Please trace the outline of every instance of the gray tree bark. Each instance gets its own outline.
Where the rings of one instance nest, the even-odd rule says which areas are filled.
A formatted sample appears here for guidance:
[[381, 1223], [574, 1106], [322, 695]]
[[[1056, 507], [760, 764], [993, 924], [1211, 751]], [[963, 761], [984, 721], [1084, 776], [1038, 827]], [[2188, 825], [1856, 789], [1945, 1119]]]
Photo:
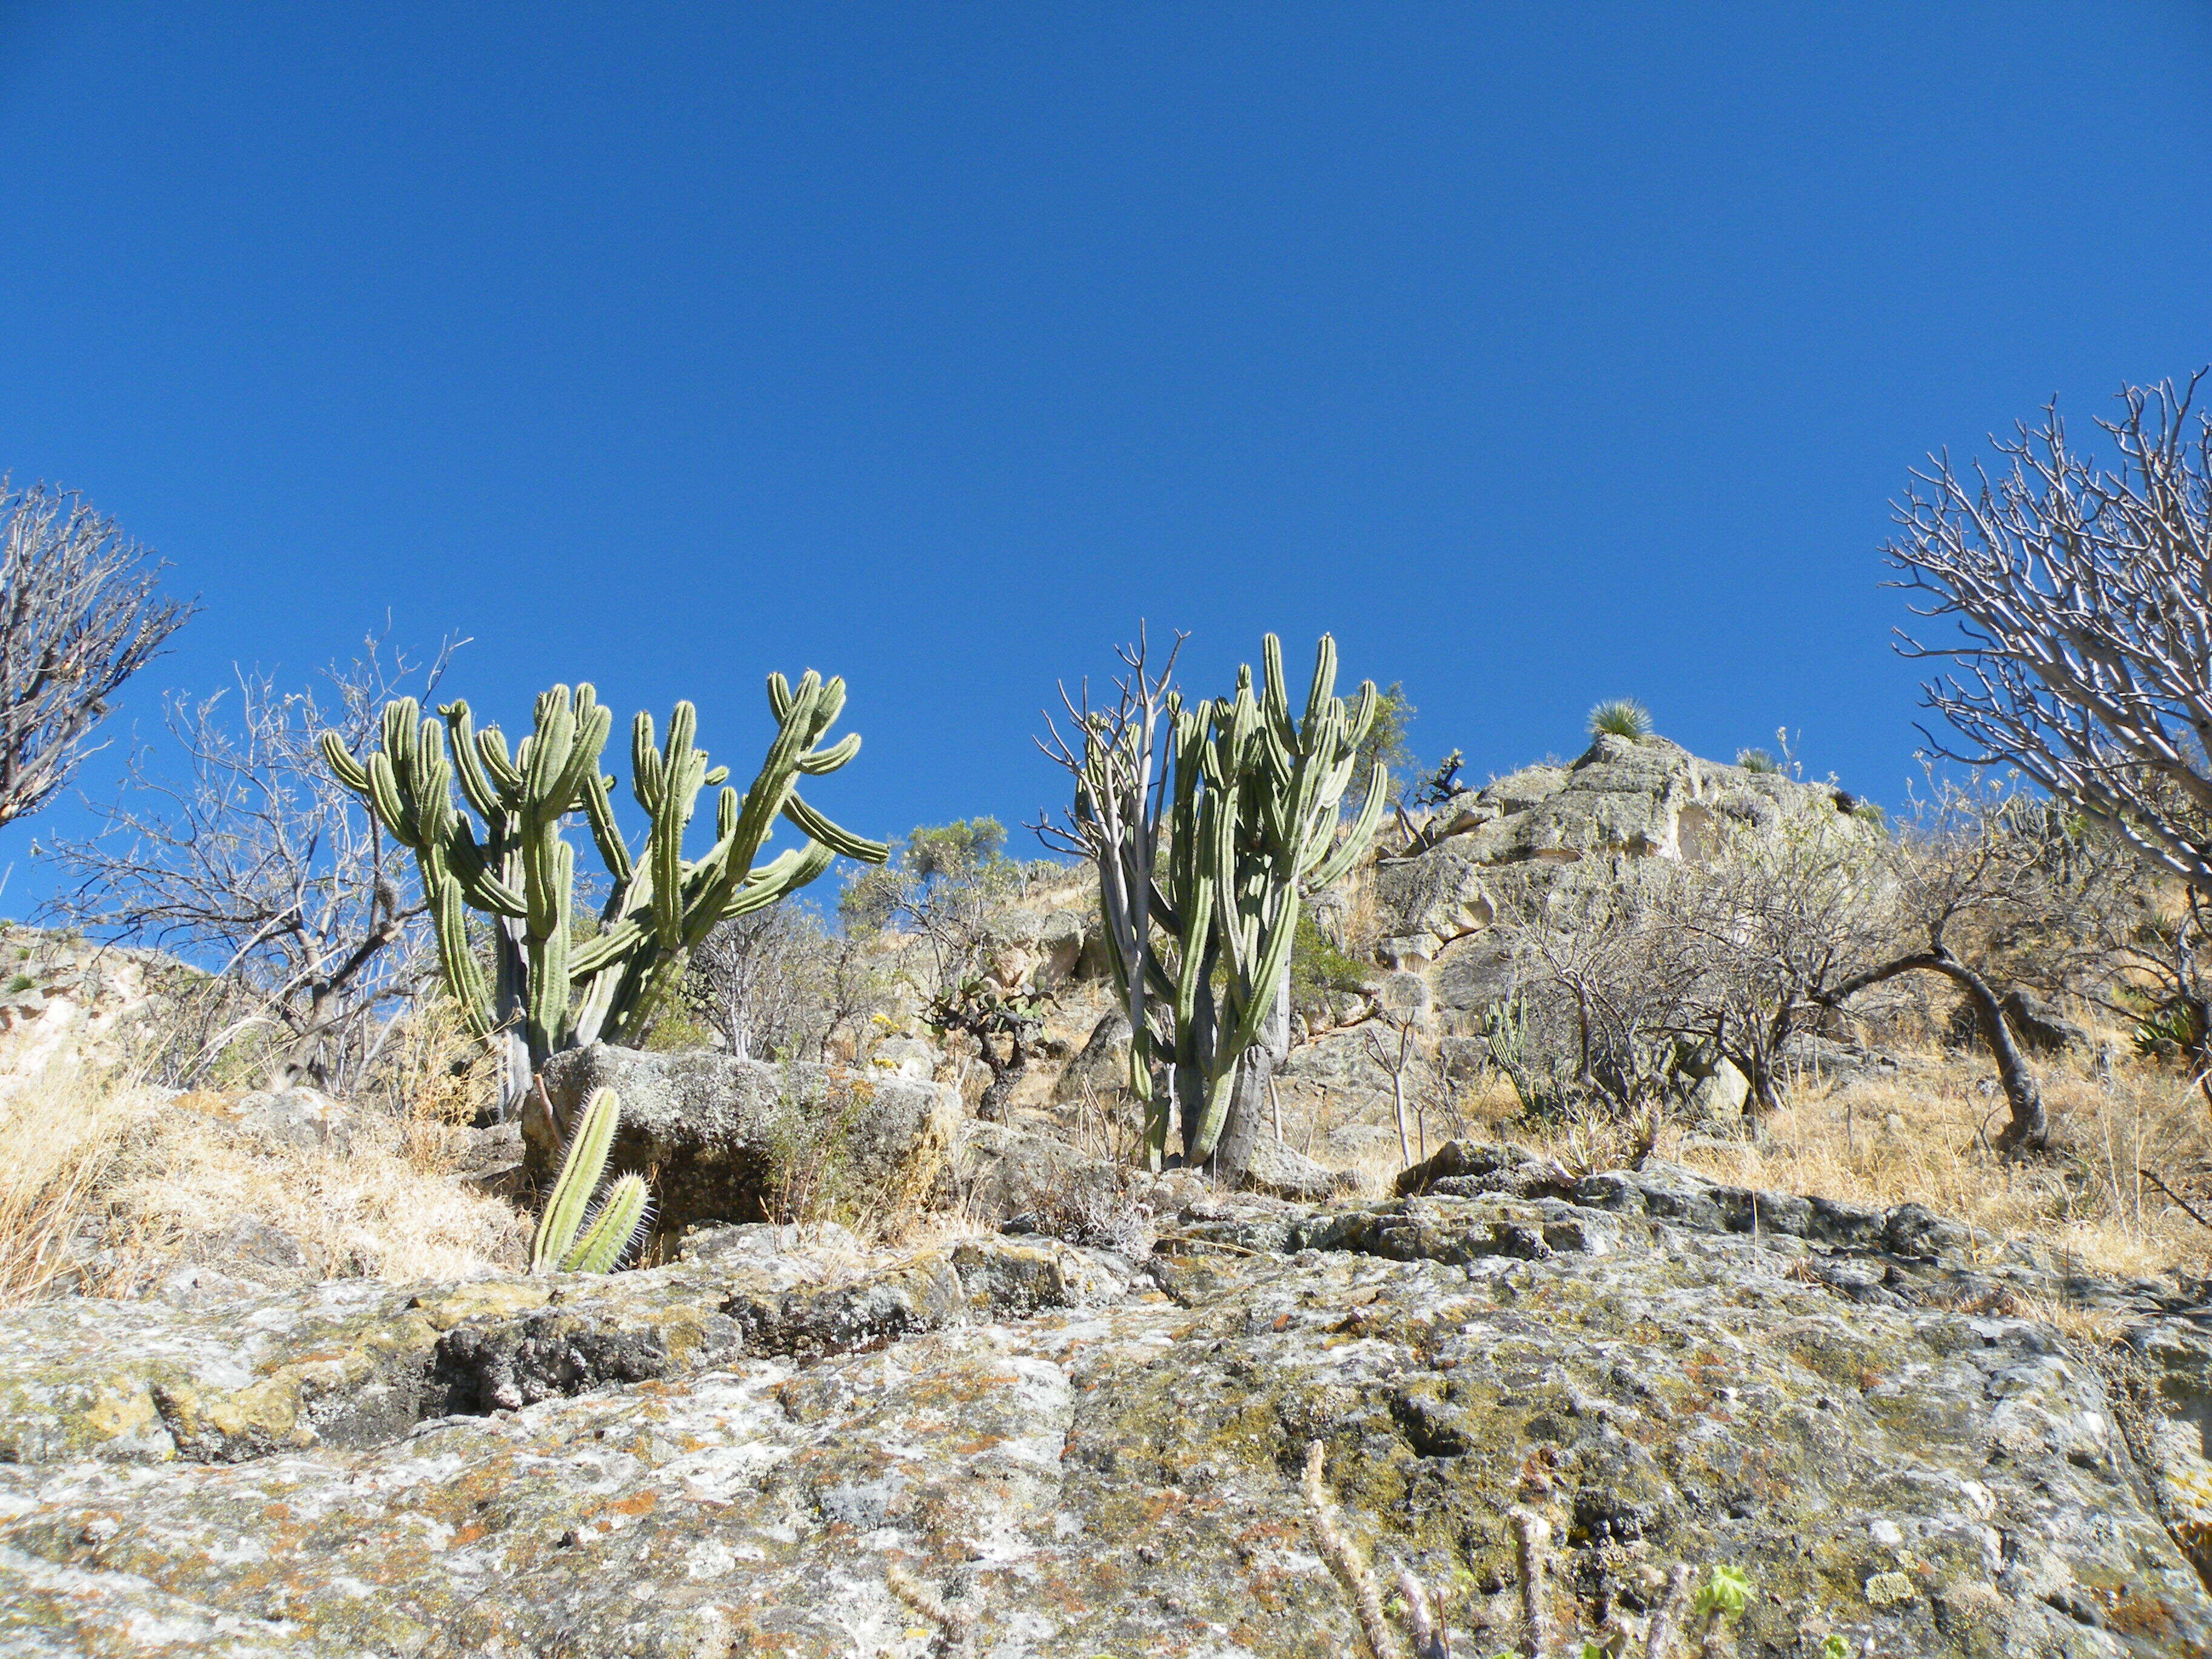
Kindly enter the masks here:
[[1270, 1079], [1288, 1055], [1290, 1042], [1290, 989], [1287, 973], [1279, 988], [1274, 1004], [1261, 1025], [1256, 1040], [1243, 1056], [1234, 1084], [1231, 1108], [1214, 1158], [1216, 1173], [1233, 1186], [1238, 1183], [1252, 1164], [1257, 1143], [1267, 1133], [1267, 1096]]

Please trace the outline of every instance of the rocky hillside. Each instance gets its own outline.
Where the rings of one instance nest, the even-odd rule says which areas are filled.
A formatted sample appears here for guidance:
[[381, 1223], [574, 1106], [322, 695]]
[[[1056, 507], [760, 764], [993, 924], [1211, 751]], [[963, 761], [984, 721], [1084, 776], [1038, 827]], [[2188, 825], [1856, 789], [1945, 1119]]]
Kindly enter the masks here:
[[[1492, 1654], [1521, 1638], [1522, 1589], [1505, 1514], [1518, 1506], [1549, 1525], [1539, 1600], [1557, 1628], [1599, 1638], [1641, 1628], [1676, 1565], [1740, 1569], [1752, 1590], [1731, 1636], [1739, 1654], [1980, 1655], [2167, 1656], [2212, 1652], [2212, 1599], [2199, 1575], [2212, 1529], [2212, 1467], [2203, 1456], [2212, 1357], [2197, 1285], [2073, 1282], [1917, 1209], [1884, 1212], [1717, 1186], [1662, 1164], [1580, 1179], [1498, 1150], [1460, 1146], [1406, 1183], [1427, 1194], [1332, 1211], [1208, 1194], [1188, 1178], [1139, 1188], [1158, 1243], [1138, 1255], [1015, 1233], [892, 1251], [761, 1226], [704, 1230], [669, 1267], [612, 1276], [390, 1287], [360, 1281], [202, 1308], [64, 1300], [0, 1319], [0, 1653], [228, 1655], [1315, 1655], [1353, 1651], [1353, 1614], [1305, 1528], [1296, 1474], [1318, 1441], [1356, 1547], [1437, 1586], [1462, 1654]], [[2110, 1351], [2062, 1333], [2057, 1317], [2119, 1334]]]
[[[0, 1319], [0, 1655], [540, 1656], [1313, 1656], [1366, 1651], [1300, 1481], [1315, 1449], [1352, 1553], [1390, 1583], [1404, 1568], [1434, 1591], [1460, 1659], [1529, 1650], [1533, 1607], [1555, 1653], [1642, 1653], [1676, 1589], [1740, 1573], [1747, 1599], [1662, 1652], [1747, 1657], [2212, 1655], [2212, 1299], [2183, 1271], [2085, 1273], [2069, 1248], [1972, 1224], [1906, 1194], [1874, 1202], [1790, 1175], [1714, 1176], [1730, 1147], [1791, 1170], [1778, 1132], [1718, 1128], [1626, 1169], [1554, 1137], [1557, 1155], [1470, 1134], [1403, 1170], [1376, 1032], [1407, 1030], [1436, 1079], [1480, 1051], [1486, 1015], [1515, 988], [1499, 929], [1514, 914], [1573, 905], [1747, 834], [1871, 835], [1848, 795], [1695, 757], [1661, 739], [1601, 739], [1572, 765], [1534, 767], [1447, 802], [1322, 907], [1322, 928], [1355, 969], [1307, 1005], [1282, 1082], [1284, 1174], [1268, 1194], [1132, 1170], [1115, 1028], [1084, 881], [1041, 870], [990, 921], [987, 972], [1052, 998], [1006, 1122], [976, 1121], [981, 1066], [923, 1022], [917, 940], [890, 933], [875, 947], [893, 994], [860, 1040], [814, 1064], [594, 1048], [557, 1058], [519, 1125], [289, 1092], [149, 1093], [123, 1118], [131, 1150], [70, 1246], [82, 1269]], [[520, 1238], [568, 1121], [601, 1085], [625, 1103], [616, 1164], [652, 1172], [660, 1212], [647, 1268], [603, 1276], [521, 1276]], [[45, 1092], [165, 1007], [160, 962], [24, 933], [0, 1014]], [[1979, 1097], [1936, 1098], [1920, 1134], [1970, 1141]], [[155, 1264], [101, 1273], [122, 1225]], [[1912, 1126], [1891, 1111], [1875, 1142], [1907, 1162]], [[2087, 1203], [2078, 1170], [2052, 1166], [2060, 1208]], [[2040, 1176], [1989, 1166], [1973, 1177], [2031, 1194]], [[2051, 1077], [2112, 1109], [2112, 1080]], [[434, 1048], [419, 1079], [459, 1075]]]

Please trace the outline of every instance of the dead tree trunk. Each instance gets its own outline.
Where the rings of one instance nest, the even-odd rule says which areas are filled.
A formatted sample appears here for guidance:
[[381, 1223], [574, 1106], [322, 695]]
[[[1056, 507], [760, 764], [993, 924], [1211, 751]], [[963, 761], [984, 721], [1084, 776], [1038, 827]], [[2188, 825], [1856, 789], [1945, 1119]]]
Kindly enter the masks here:
[[1931, 971], [1949, 978], [1965, 992], [1975, 1011], [1979, 1030], [1996, 1062], [2010, 1113], [2008, 1122], [1996, 1139], [1997, 1151], [2009, 1157], [2047, 1150], [2050, 1138], [2048, 1120], [2039, 1085], [2002, 1014], [1998, 996], [1984, 978], [1939, 945], [1934, 949], [1899, 957], [1844, 981], [1820, 1000], [1834, 1007], [1862, 990], [1909, 972]]

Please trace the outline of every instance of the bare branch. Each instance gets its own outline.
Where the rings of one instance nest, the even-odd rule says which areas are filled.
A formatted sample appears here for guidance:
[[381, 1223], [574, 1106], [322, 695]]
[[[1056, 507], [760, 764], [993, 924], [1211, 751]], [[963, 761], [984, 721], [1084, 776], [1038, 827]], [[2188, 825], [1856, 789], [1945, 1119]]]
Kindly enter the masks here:
[[75, 494], [38, 487], [17, 493], [0, 478], [0, 825], [36, 811], [67, 784], [88, 754], [89, 734], [106, 717], [114, 692], [160, 651], [167, 639], [196, 611], [196, 603], [157, 597], [161, 565]]
[[165, 704], [165, 725], [184, 776], [172, 777], [146, 747], [133, 754], [118, 800], [95, 811], [106, 822], [94, 837], [57, 842], [47, 851], [71, 884], [47, 905], [47, 914], [107, 938], [160, 945], [205, 963], [249, 997], [284, 1035], [271, 1071], [280, 1083], [304, 1075], [332, 1087], [358, 1071], [380, 1022], [399, 1010], [432, 976], [426, 919], [410, 863], [324, 764], [315, 742], [322, 729], [337, 729], [352, 748], [365, 745], [381, 706], [400, 683], [419, 674], [434, 690], [453, 643], [423, 672], [400, 658], [386, 665], [373, 636], [360, 659], [325, 670], [320, 688], [283, 690], [265, 673], [240, 671], [234, 687], [199, 700], [175, 694]]
[[1939, 754], [1977, 764], [2008, 763], [2118, 836], [2140, 857], [2212, 893], [2212, 423], [2191, 408], [2203, 371], [2185, 384], [2124, 388], [2119, 417], [2096, 422], [2117, 451], [2117, 465], [2105, 465], [2072, 447], [2053, 404], [2039, 425], [1994, 445], [2007, 465], [1994, 478], [1980, 465], [1962, 475], [1946, 455], [1935, 456], [1893, 514], [1899, 531], [1885, 549], [1899, 586], [1917, 596], [1915, 614], [1953, 624], [1948, 638], [1899, 632], [1901, 652], [1950, 665], [1924, 688], [1928, 704], [1964, 739], [1957, 748], [1930, 739]]

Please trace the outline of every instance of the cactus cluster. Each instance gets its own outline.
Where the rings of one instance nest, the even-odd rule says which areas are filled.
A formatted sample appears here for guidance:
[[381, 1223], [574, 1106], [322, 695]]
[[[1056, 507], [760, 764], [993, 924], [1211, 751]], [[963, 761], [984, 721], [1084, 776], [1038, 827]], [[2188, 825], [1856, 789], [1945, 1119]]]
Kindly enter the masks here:
[[[1263, 1030], [1273, 1021], [1284, 1029], [1267, 1041], [1287, 1042], [1288, 969], [1304, 894], [1334, 883], [1370, 846], [1386, 801], [1387, 771], [1374, 765], [1362, 810], [1343, 834], [1340, 810], [1379, 702], [1375, 685], [1364, 682], [1352, 702], [1335, 696], [1336, 652], [1333, 638], [1322, 636], [1302, 718], [1295, 715], [1285, 683], [1279, 641], [1265, 636], [1260, 682], [1243, 666], [1234, 696], [1187, 705], [1171, 692], [1163, 703], [1170, 734], [1160, 783], [1164, 812], [1149, 823], [1128, 811], [1121, 841], [1144, 836], [1146, 847], [1101, 845], [1097, 855], [1109, 920], [1133, 915], [1139, 922], [1108, 927], [1112, 969], [1125, 997], [1134, 982], [1170, 1010], [1172, 1098], [1152, 1088], [1153, 1035], [1148, 1021], [1132, 1019], [1131, 1085], [1146, 1109], [1146, 1147], [1155, 1168], [1164, 1161], [1171, 1107], [1180, 1106], [1186, 1160], [1195, 1164], [1213, 1156], [1235, 1109], [1256, 1110], [1248, 1088], [1246, 1106], [1235, 1109], [1239, 1078], [1252, 1079], [1248, 1057], [1264, 1054]], [[1109, 793], [1127, 793], [1149, 733], [1126, 721], [1117, 732], [1093, 725], [1078, 775], [1077, 821], [1097, 824]], [[1149, 937], [1154, 925], [1177, 945], [1171, 966]]]
[[649, 1197], [645, 1182], [635, 1173], [620, 1176], [593, 1204], [620, 1117], [617, 1091], [605, 1087], [595, 1091], [580, 1117], [532, 1240], [531, 1270], [533, 1273], [557, 1272], [611, 1273], [645, 1229]]
[[[844, 682], [807, 672], [796, 688], [771, 674], [767, 694], [780, 729], [752, 785], [741, 795], [695, 743], [695, 708], [679, 702], [659, 742], [650, 714], [638, 714], [632, 731], [632, 793], [649, 819], [642, 851], [635, 858], [614, 818], [612, 779], [599, 769], [611, 719], [588, 684], [556, 686], [536, 699], [533, 732], [511, 753], [498, 726], [476, 730], [466, 702], [446, 704], [433, 720], [407, 697], [386, 705], [377, 748], [359, 760], [328, 732], [321, 746], [334, 775], [364, 798], [386, 831], [414, 854], [434, 920], [443, 978], [471, 1029], [484, 1038], [503, 1034], [510, 1047], [502, 1106], [511, 1109], [550, 1054], [599, 1040], [633, 1043], [679, 982], [690, 951], [716, 923], [772, 903], [817, 878], [838, 854], [881, 863], [888, 849], [831, 823], [797, 794], [797, 778], [834, 772], [858, 752], [859, 735], [820, 746], [844, 703]], [[581, 813], [609, 878], [610, 896], [590, 936], [581, 936], [574, 913], [574, 854], [563, 826]], [[685, 860], [683, 846], [702, 788], [719, 786], [714, 842], [699, 859]], [[757, 868], [752, 862], [780, 815], [810, 839]], [[488, 981], [467, 926], [471, 909], [491, 918], [494, 971]], [[455, 782], [476, 822], [453, 799]]]

